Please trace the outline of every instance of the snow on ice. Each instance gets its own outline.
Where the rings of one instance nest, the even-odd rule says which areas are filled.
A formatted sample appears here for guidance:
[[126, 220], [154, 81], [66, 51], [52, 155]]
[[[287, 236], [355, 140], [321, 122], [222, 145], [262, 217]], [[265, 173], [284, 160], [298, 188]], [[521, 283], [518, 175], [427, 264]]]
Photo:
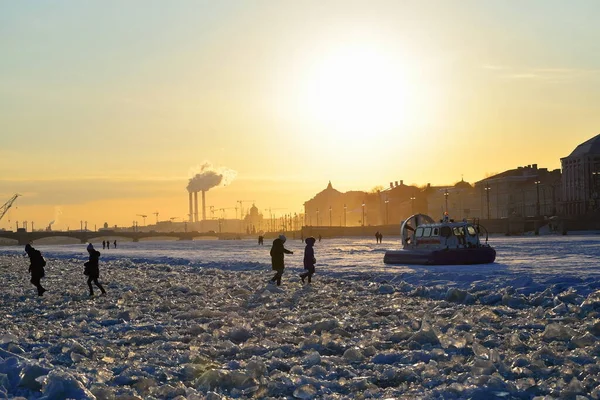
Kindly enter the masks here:
[[272, 274], [267, 246], [257, 246], [254, 241], [222, 241], [121, 243], [119, 249], [102, 251], [100, 277], [109, 294], [89, 298], [82, 265], [87, 258], [84, 245], [38, 246], [48, 261], [44, 283], [49, 292], [38, 298], [27, 274], [28, 261], [20, 247], [0, 248], [1, 319], [0, 342], [0, 398], [65, 399], [181, 399], [270, 398], [306, 399], [413, 398], [436, 399], [600, 399], [600, 268], [598, 264], [600, 236], [570, 236], [526, 238], [491, 238], [498, 252], [496, 264], [477, 266], [387, 266], [382, 263], [384, 250], [398, 246], [396, 240], [378, 245], [367, 239], [326, 239], [316, 245], [317, 271], [312, 285], [300, 284], [303, 244], [298, 240], [285, 243], [295, 254], [287, 257], [283, 286], [266, 284]]

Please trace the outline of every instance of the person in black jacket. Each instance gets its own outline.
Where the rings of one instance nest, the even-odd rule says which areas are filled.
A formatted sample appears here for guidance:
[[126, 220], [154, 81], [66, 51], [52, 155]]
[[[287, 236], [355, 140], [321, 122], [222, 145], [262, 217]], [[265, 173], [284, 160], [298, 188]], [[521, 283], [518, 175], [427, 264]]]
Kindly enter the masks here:
[[106, 291], [98, 281], [99, 275], [99, 262], [100, 252], [94, 249], [93, 245], [91, 243], [87, 245], [87, 250], [89, 254], [89, 260], [84, 265], [85, 267], [84, 274], [88, 276], [87, 283], [90, 291], [89, 295], [92, 296], [94, 295], [92, 284], [92, 282], [101, 290], [102, 294], [106, 294]]
[[308, 278], [308, 283], [311, 283], [311, 279], [315, 272], [315, 268], [316, 260], [314, 254], [314, 245], [317, 240], [313, 237], [309, 237], [305, 239], [306, 245], [304, 255], [304, 259], [303, 261], [304, 265], [304, 269], [307, 270], [305, 273], [300, 274], [303, 283], [305, 282], [305, 278]]
[[276, 273], [270, 281], [271, 282], [276, 282], [278, 286], [281, 284], [281, 278], [284, 271], [284, 254], [293, 254], [293, 252], [284, 248], [284, 244], [287, 238], [283, 235], [279, 235], [279, 237], [273, 241], [272, 247], [270, 251], [270, 254], [272, 258], [272, 270], [276, 270]]
[[46, 264], [46, 262], [42, 255], [40, 251], [34, 248], [28, 243], [25, 247], [25, 251], [30, 258], [30, 262], [29, 271], [31, 274], [31, 278], [30, 282], [36, 287], [38, 292], [38, 296], [42, 296], [46, 289], [41, 286], [41, 280], [45, 275], [44, 267]]

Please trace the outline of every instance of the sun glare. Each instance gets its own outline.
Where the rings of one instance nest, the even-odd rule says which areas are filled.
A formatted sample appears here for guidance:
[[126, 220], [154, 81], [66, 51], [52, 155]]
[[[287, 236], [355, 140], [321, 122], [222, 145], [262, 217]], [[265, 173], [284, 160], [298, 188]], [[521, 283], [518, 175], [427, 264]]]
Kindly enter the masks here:
[[377, 135], [386, 134], [404, 125], [406, 121], [407, 103], [412, 95], [405, 71], [400, 63], [380, 51], [365, 47], [349, 47], [328, 53], [321, 59], [314, 63], [307, 73], [302, 96], [303, 107], [312, 119], [330, 134], [343, 136], [349, 138], [359, 135]]

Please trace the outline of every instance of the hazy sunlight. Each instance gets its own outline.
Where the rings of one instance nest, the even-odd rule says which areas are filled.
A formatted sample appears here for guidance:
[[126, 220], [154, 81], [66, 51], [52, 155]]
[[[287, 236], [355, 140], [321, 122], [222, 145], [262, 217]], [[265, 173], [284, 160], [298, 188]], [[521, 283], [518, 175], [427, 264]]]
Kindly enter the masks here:
[[411, 89], [406, 80], [406, 72], [400, 62], [375, 49], [364, 46], [349, 46], [329, 52], [324, 58], [314, 62], [307, 72], [301, 90], [300, 101], [308, 116], [332, 135], [349, 139], [355, 138], [361, 135], [377, 136], [389, 134], [394, 130], [406, 124], [407, 104], [411, 96]]

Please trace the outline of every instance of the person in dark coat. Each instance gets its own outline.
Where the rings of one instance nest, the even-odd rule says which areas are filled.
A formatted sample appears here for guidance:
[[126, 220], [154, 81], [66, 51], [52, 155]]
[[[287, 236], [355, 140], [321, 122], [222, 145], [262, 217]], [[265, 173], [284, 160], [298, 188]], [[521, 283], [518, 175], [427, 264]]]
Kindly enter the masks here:
[[90, 291], [89, 295], [92, 296], [94, 295], [92, 284], [92, 282], [101, 290], [102, 294], [106, 294], [106, 291], [98, 281], [99, 277], [99, 262], [100, 252], [94, 249], [93, 245], [91, 243], [87, 245], [87, 250], [89, 254], [89, 260], [84, 265], [85, 267], [84, 274], [88, 276], [87, 283]]
[[314, 254], [314, 245], [317, 240], [313, 237], [309, 237], [305, 239], [306, 246], [304, 253], [304, 257], [303, 261], [306, 272], [300, 274], [303, 284], [305, 282], [305, 278], [308, 278], [308, 283], [311, 283], [311, 279], [315, 272], [315, 268], [316, 260]]
[[270, 251], [270, 254], [272, 258], [272, 270], [276, 270], [276, 273], [270, 281], [271, 282], [276, 282], [278, 286], [281, 284], [281, 278], [284, 271], [284, 254], [293, 254], [293, 252], [284, 248], [284, 244], [287, 238], [283, 235], [279, 235], [279, 237], [273, 241], [272, 247]]
[[29, 271], [31, 274], [31, 278], [30, 282], [36, 287], [38, 292], [38, 296], [42, 296], [46, 289], [41, 286], [41, 280], [45, 275], [44, 267], [46, 264], [46, 262], [42, 255], [40, 251], [34, 248], [28, 243], [25, 247], [25, 251], [30, 258], [30, 262]]
[[117, 246], [117, 240], [114, 240], [113, 245], [113, 246], [116, 250]]

